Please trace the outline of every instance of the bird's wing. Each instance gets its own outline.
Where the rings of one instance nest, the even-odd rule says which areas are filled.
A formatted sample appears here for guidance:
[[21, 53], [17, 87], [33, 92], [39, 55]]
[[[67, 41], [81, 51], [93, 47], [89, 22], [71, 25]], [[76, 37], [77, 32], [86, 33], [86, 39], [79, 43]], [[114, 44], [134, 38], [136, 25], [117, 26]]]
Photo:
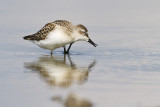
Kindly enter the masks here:
[[47, 23], [44, 27], [40, 29], [37, 33], [24, 37], [24, 39], [29, 40], [33, 40], [34, 42], [34, 40], [38, 41], [43, 40], [47, 37], [48, 33], [49, 33], [54, 30], [54, 29], [56, 25], [53, 23]]
[[39, 40], [43, 40], [47, 37], [48, 33], [49, 33], [54, 30], [54, 29], [56, 25], [53, 23], [47, 23], [45, 26], [36, 33], [33, 35], [37, 36], [38, 41]]

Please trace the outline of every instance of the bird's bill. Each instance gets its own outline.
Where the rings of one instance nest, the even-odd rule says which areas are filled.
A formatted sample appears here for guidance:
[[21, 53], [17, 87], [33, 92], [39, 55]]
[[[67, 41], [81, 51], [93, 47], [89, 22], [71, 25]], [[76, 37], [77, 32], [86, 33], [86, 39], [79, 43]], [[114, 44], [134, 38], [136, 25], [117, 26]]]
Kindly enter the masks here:
[[94, 46], [95, 47], [99, 45], [96, 44], [89, 38], [88, 42]]

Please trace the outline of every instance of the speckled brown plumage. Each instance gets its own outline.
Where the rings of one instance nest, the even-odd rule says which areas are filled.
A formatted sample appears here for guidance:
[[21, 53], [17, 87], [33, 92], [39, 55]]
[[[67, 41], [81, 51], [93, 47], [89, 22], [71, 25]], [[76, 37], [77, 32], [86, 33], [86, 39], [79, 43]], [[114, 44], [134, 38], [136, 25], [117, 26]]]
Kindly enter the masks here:
[[[28, 40], [34, 43], [40, 47], [41, 48], [48, 49], [52, 52], [50, 53], [53, 54], [53, 51], [58, 48], [63, 47], [64, 47], [64, 53], [67, 54], [68, 54], [71, 47], [74, 42], [79, 41], [86, 41], [90, 43], [95, 47], [97, 46], [89, 37], [87, 28], [84, 25], [80, 24], [79, 24], [75, 26], [70, 22], [65, 20], [56, 20], [56, 21], [46, 24], [44, 27], [34, 34], [28, 36], [22, 37], [26, 40]], [[67, 44], [70, 44], [66, 52], [66, 48], [65, 48]]]
[[37, 40], [35, 41], [43, 40], [47, 37], [48, 33], [52, 31], [53, 29], [54, 31], [55, 25], [54, 23], [49, 23], [47, 24], [41, 29], [36, 33], [28, 36], [25, 36], [24, 39], [29, 40]]
[[64, 31], [64, 33], [68, 34], [66, 35], [71, 35], [71, 34], [73, 31], [73, 26], [71, 22], [64, 20], [56, 20], [56, 21], [46, 24], [45, 26], [36, 33], [28, 36], [25, 36], [24, 39], [29, 40], [37, 40], [35, 41], [43, 40], [47, 37], [48, 33], [54, 30], [56, 26], [57, 25], [61, 26], [61, 27]]
[[85, 32], [88, 32], [87, 28], [83, 25], [81, 24], [79, 24], [75, 27], [78, 27], [82, 29], [84, 29]]
[[73, 26], [71, 22], [64, 20], [57, 20], [52, 23], [54, 23], [61, 26], [65, 27], [69, 29], [73, 29], [71, 27]]
[[62, 27], [63, 27], [64, 32], [68, 35], [72, 35], [71, 34], [73, 31], [73, 27], [74, 27], [71, 22], [64, 20], [57, 20], [53, 22], [53, 23]]

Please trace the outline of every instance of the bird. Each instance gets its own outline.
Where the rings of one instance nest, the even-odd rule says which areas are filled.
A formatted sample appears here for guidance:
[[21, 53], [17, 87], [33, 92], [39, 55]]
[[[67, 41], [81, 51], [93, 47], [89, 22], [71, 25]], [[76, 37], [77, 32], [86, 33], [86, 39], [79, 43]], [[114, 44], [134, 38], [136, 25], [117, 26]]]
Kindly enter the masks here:
[[[37, 45], [41, 48], [47, 49], [50, 50], [52, 56], [54, 50], [61, 47], [64, 47], [64, 54], [69, 54], [69, 51], [74, 42], [79, 41], [86, 41], [93, 45], [94, 47], [99, 46], [93, 42], [89, 37], [88, 31], [86, 27], [84, 25], [80, 24], [79, 24], [75, 26], [70, 22], [66, 20], [55, 20], [57, 21], [47, 23], [44, 27], [43, 27], [37, 32], [33, 34], [26, 36], [23, 37], [24, 40], [27, 40], [32, 42]], [[66, 49], [66, 45], [69, 44], [69, 46], [67, 50]]]

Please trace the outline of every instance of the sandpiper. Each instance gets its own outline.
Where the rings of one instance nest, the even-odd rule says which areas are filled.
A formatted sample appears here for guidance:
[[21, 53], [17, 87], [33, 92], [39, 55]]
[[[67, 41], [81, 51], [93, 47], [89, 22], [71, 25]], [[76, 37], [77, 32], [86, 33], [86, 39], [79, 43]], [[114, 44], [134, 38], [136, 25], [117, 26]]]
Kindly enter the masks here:
[[[79, 41], [87, 41], [93, 45], [95, 47], [98, 45], [96, 44], [90, 39], [88, 35], [88, 31], [86, 27], [84, 25], [80, 24], [79, 24], [75, 26], [70, 22], [65, 20], [56, 20], [56, 21], [48, 23], [41, 29], [36, 33], [34, 34], [23, 37], [26, 40], [28, 40], [36, 44], [40, 47], [45, 49], [49, 49], [53, 55], [53, 50], [55, 50], [57, 48], [64, 47], [64, 53], [67, 54], [68, 54], [71, 47], [74, 42]], [[66, 52], [65, 44], [66, 45], [68, 45], [66, 44], [70, 44], [67, 50]]]

